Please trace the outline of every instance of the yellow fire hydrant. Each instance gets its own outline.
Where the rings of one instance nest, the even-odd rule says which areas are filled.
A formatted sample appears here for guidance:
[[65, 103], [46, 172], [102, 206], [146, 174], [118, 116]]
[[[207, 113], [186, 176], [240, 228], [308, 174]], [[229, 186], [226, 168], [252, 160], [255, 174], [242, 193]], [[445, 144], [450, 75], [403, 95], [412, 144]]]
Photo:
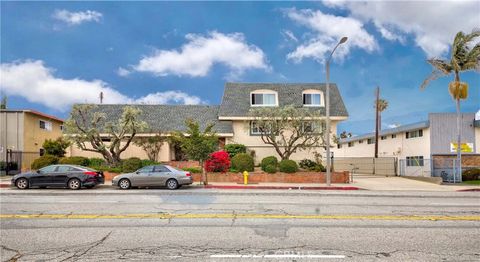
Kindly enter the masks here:
[[243, 172], [244, 181], [244, 185], [247, 185], [248, 183], [248, 179], [249, 173], [246, 171]]

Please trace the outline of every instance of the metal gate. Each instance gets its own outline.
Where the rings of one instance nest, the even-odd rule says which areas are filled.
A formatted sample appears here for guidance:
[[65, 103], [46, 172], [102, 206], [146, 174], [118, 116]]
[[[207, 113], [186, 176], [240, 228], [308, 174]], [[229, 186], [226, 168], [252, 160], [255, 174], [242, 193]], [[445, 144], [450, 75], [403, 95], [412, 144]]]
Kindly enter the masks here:
[[16, 151], [8, 149], [6, 153], [6, 164], [5, 169], [6, 175], [12, 175], [20, 173], [23, 170], [30, 169], [32, 162], [39, 157], [40, 157], [40, 153], [38, 152], [32, 152]]
[[368, 157], [343, 157], [341, 158], [334, 158], [333, 161], [334, 169], [338, 171], [348, 171], [353, 172], [359, 174], [368, 174], [389, 176], [393, 176], [397, 175], [397, 159], [394, 157], [382, 157], [378, 158]]
[[426, 177], [431, 177], [432, 175], [432, 167], [431, 163], [432, 163], [430, 159], [400, 159], [398, 164], [399, 172], [398, 172], [400, 176], [405, 176]]

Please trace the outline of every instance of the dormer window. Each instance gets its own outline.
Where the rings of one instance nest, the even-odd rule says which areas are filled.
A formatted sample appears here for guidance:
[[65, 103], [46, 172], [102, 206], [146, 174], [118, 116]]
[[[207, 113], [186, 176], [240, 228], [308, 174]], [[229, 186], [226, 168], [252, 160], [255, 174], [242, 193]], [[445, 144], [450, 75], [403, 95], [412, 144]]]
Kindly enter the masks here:
[[278, 102], [277, 93], [273, 91], [267, 90], [259, 90], [251, 93], [251, 105], [254, 106], [277, 106]]
[[303, 93], [303, 105], [306, 106], [318, 106], [316, 107], [324, 106], [323, 99], [323, 94], [321, 91], [315, 90], [305, 90]]

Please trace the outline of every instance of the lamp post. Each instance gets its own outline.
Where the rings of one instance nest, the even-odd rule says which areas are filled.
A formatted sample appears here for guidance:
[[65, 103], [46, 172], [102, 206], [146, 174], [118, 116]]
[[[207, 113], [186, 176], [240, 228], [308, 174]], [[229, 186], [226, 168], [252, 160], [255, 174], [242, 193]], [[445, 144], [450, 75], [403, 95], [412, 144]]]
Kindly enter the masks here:
[[331, 162], [330, 155], [330, 102], [329, 77], [330, 65], [330, 61], [333, 55], [333, 54], [339, 45], [344, 43], [346, 42], [348, 38], [346, 37], [342, 37], [341, 39], [334, 48], [326, 61], [326, 97], [325, 101], [326, 111], [326, 153], [327, 167], [326, 165], [327, 176], [326, 178], [327, 186], [331, 186], [331, 165], [330, 160]]

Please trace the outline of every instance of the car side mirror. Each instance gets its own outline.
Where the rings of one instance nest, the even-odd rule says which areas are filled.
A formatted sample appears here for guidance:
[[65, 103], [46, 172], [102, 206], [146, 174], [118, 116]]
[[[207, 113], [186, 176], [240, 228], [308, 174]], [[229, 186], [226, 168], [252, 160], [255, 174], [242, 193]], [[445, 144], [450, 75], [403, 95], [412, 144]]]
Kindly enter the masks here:
[[141, 172], [137, 171], [136, 170], [135, 174], [139, 174]]
[[41, 171], [39, 170], [36, 171], [37, 174], [41, 174]]

